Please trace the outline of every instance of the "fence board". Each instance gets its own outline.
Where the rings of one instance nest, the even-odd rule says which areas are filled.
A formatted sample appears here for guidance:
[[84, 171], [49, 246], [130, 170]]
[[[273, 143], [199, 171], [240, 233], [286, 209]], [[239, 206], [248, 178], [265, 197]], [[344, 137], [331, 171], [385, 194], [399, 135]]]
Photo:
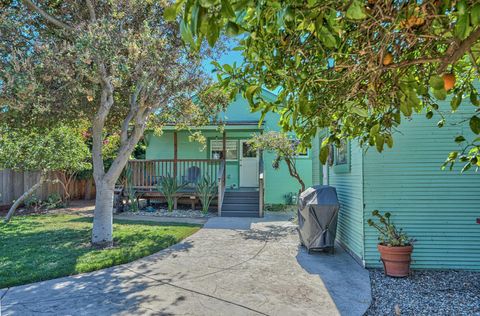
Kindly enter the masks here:
[[[15, 172], [9, 169], [0, 170], [0, 207], [4, 208], [4, 207], [9, 205], [37, 182], [40, 176], [40, 172]], [[80, 179], [82, 180], [73, 179], [69, 186], [70, 199], [90, 199], [95, 197], [95, 188], [92, 179]], [[50, 194], [57, 193], [63, 196], [63, 188], [61, 184], [48, 182], [41, 186], [35, 194], [41, 199], [46, 199]], [[49, 179], [54, 179], [56, 175], [54, 172], [49, 175]]]

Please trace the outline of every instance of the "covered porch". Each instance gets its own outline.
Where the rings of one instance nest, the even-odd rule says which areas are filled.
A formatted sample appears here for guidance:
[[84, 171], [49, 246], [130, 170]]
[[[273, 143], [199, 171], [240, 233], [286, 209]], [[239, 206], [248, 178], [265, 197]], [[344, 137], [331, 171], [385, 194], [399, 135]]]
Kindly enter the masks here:
[[261, 131], [258, 127], [258, 122], [247, 124], [226, 125], [222, 133], [217, 131], [217, 127], [204, 127], [201, 131], [207, 141], [204, 145], [189, 139], [190, 132], [178, 131], [173, 128], [166, 128], [161, 136], [148, 136], [149, 144], [145, 160], [129, 160], [127, 167], [131, 173], [129, 187], [133, 189], [139, 197], [149, 199], [159, 199], [164, 198], [159, 186], [163, 177], [175, 178], [183, 187], [176, 195], [175, 200], [179, 203], [191, 204], [193, 209], [198, 202], [197, 184], [205, 178], [217, 184], [218, 188], [214, 202], [217, 206], [218, 216], [263, 216], [264, 184], [264, 177], [262, 153], [250, 150], [248, 144], [248, 140], [253, 133]]

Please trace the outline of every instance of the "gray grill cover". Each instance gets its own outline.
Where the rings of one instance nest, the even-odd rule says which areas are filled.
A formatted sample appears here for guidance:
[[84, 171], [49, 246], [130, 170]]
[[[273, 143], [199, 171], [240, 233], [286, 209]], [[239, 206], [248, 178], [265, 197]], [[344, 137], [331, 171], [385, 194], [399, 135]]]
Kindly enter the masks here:
[[301, 193], [298, 203], [299, 204], [298, 213], [298, 229], [301, 242], [308, 250], [315, 249], [333, 248], [335, 240], [338, 214], [340, 206], [335, 188], [327, 185], [322, 186], [321, 185], [311, 187]]

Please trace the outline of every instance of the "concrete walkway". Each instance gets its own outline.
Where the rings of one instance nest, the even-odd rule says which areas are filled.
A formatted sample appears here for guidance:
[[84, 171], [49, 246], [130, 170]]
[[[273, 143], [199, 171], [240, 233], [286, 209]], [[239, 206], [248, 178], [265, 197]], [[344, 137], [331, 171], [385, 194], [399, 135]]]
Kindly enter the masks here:
[[131, 263], [95, 272], [22, 286], [0, 291], [2, 315], [145, 315], [174, 315], [178, 314], [199, 315], [362, 315], [370, 303], [370, 286], [368, 272], [357, 265], [348, 254], [339, 250], [335, 255], [321, 254], [308, 255], [299, 245], [295, 227], [283, 216], [268, 216], [263, 219], [229, 218], [212, 218], [206, 223], [205, 227], [179, 244], [153, 255]]

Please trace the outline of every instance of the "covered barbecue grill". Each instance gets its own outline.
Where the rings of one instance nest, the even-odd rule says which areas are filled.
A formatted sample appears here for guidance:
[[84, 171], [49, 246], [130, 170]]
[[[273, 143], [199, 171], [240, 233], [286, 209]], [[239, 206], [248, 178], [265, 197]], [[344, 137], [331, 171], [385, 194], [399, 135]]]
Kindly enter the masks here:
[[340, 206], [335, 188], [327, 185], [312, 186], [300, 194], [298, 205], [298, 231], [302, 245], [306, 247], [309, 252], [312, 250], [330, 250], [333, 254], [334, 245], [336, 234], [337, 222], [338, 214]]

